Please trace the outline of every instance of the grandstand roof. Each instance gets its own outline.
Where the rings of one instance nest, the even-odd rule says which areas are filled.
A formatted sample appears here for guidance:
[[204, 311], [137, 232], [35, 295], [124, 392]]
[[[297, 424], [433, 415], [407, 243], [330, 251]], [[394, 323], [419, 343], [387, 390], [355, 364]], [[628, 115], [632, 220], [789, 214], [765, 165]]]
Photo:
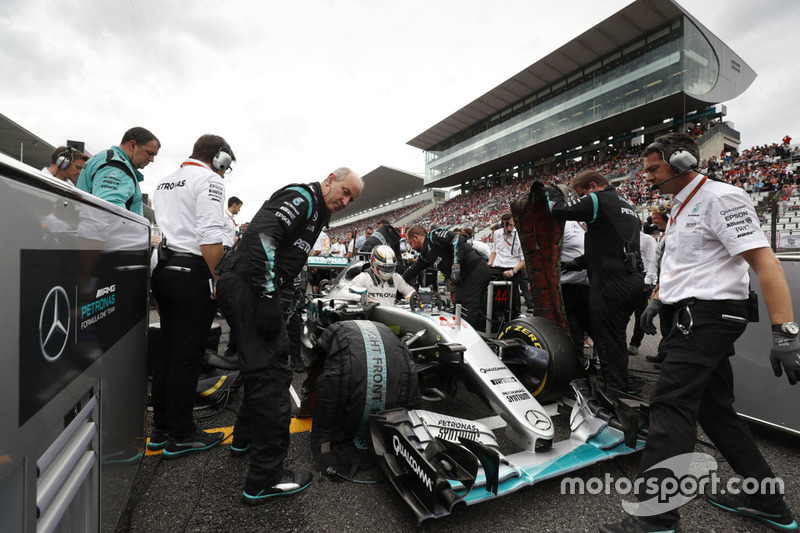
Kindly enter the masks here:
[[439, 143], [470, 126], [495, 114], [539, 90], [562, 79], [573, 72], [598, 60], [627, 43], [670, 22], [681, 15], [687, 16], [699, 26], [703, 26], [678, 4], [671, 0], [637, 0], [624, 8], [472, 102], [409, 141], [409, 145], [424, 150], [429, 150]]
[[17, 124], [4, 115], [0, 114], [0, 151], [35, 168], [39, 169], [50, 165], [50, 155], [55, 147]]
[[351, 208], [347, 209], [332, 216], [331, 222], [350, 216], [357, 212], [372, 208], [396, 199], [421, 191], [424, 186], [422, 177], [408, 172], [384, 166], [380, 166], [362, 177], [365, 184], [361, 194]]

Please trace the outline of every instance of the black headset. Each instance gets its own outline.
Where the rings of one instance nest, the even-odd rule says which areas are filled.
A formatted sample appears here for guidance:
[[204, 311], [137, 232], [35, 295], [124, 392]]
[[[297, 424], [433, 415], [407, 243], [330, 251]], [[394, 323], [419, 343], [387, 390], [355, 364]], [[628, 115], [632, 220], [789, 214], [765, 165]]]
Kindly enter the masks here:
[[695, 155], [683, 147], [676, 145], [665, 145], [659, 142], [653, 142], [647, 148], [646, 152], [655, 151], [659, 152], [663, 160], [667, 162], [670, 167], [678, 174], [683, 174], [697, 168], [698, 161]]
[[230, 167], [232, 162], [232, 158], [229, 152], [232, 149], [227, 145], [223, 145], [212, 159], [212, 167], [217, 170], [228, 170]]
[[72, 163], [74, 159], [74, 155], [73, 155], [76, 151], [76, 149], [72, 147], [67, 147], [67, 149], [62, 152], [58, 154], [55, 164], [59, 170], [65, 170], [69, 168]]

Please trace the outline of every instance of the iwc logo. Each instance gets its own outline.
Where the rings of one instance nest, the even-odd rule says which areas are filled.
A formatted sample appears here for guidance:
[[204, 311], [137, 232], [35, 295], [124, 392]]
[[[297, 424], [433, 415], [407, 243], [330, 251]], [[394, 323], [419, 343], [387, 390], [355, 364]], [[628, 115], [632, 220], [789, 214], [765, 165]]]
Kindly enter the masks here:
[[47, 361], [54, 362], [61, 356], [66, 346], [70, 324], [70, 309], [69, 300], [66, 292], [62, 287], [58, 286], [52, 288], [45, 299], [40, 313], [39, 330], [39, 338], [42, 354]]

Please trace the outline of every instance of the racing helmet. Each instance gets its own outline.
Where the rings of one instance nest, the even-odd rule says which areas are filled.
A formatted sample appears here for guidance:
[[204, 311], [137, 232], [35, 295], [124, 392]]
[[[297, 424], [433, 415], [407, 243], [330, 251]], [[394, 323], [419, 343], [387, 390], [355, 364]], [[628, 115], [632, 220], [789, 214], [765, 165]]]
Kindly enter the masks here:
[[373, 270], [378, 277], [383, 280], [388, 280], [391, 278], [395, 271], [397, 263], [395, 253], [391, 247], [387, 245], [380, 245], [373, 248], [370, 258], [370, 263]]

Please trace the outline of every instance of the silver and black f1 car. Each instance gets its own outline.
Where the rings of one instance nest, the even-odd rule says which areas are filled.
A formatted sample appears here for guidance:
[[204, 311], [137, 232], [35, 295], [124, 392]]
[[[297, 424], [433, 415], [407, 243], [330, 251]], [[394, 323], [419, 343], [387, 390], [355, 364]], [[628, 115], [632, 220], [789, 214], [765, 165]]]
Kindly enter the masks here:
[[[572, 343], [565, 333], [543, 316], [512, 320], [496, 338], [489, 338], [460, 319], [460, 310], [446, 311], [436, 293], [421, 290], [410, 304], [388, 305], [366, 303], [362, 296], [349, 291], [346, 283], [370, 264], [356, 261], [342, 271], [326, 296], [310, 302], [303, 338], [305, 349], [311, 349], [327, 327], [336, 322], [350, 320], [378, 322], [387, 326], [408, 346], [414, 360], [422, 389], [433, 395], [449, 390], [454, 379], [462, 380], [470, 390], [477, 392], [506, 423], [505, 434], [514, 451], [505, 454], [492, 430], [481, 423], [424, 410], [395, 409], [372, 414], [370, 421], [370, 434], [375, 455], [384, 473], [414, 512], [418, 521], [448, 515], [457, 504], [475, 504], [613, 457], [638, 451], [644, 444], [646, 406], [638, 398], [622, 396], [596, 398], [587, 379], [576, 380], [577, 365]], [[570, 437], [556, 443], [553, 420], [541, 403], [554, 401], [565, 395], [575, 396], [569, 420]]]

